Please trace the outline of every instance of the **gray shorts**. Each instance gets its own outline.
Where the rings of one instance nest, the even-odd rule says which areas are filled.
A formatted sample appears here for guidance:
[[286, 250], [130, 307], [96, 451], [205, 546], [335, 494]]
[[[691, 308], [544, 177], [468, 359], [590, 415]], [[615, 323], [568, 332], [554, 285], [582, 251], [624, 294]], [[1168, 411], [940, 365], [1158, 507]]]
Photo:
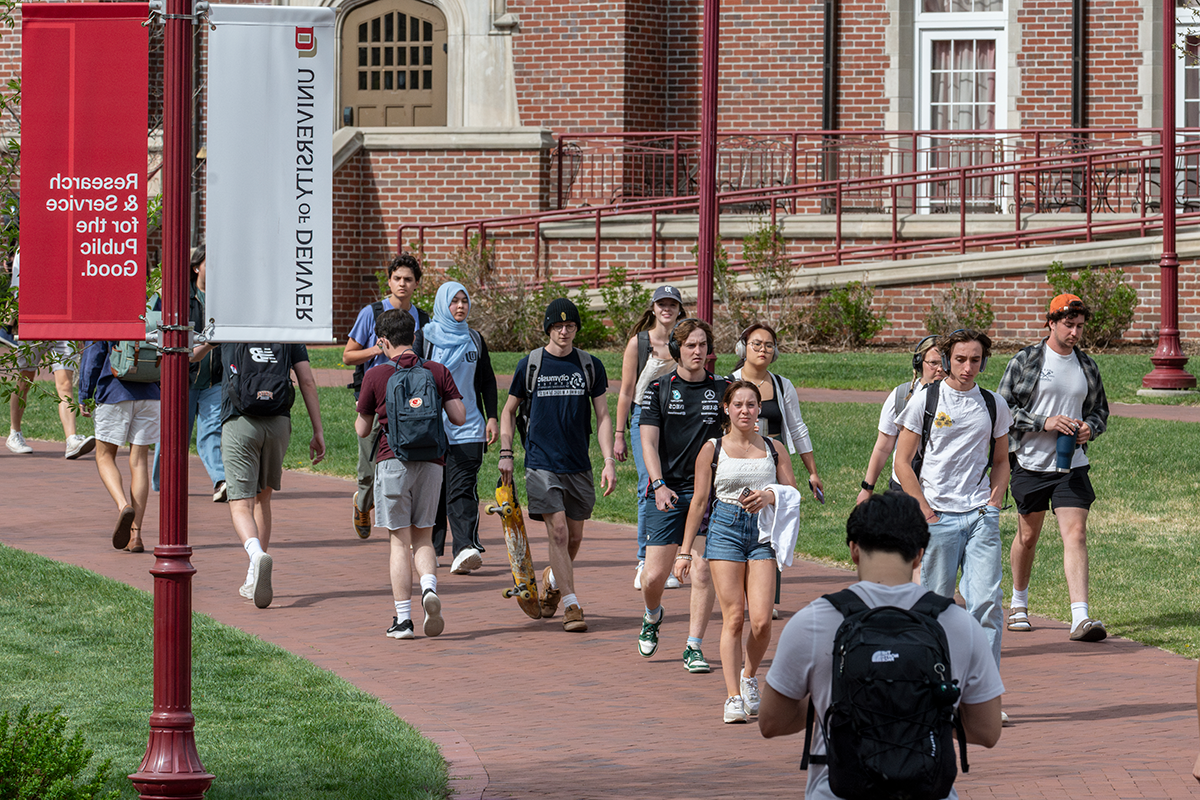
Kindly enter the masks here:
[[79, 355], [71, 341], [51, 341], [29, 342], [23, 343], [32, 349], [27, 353], [20, 349], [18, 350], [17, 361], [18, 370], [24, 371], [38, 368], [49, 353], [53, 355], [51, 367], [52, 372], [66, 370], [74, 372], [78, 370]]
[[226, 475], [228, 500], [252, 499], [267, 488], [280, 490], [284, 459], [290, 441], [291, 421], [289, 416], [258, 417], [254, 416], [237, 416], [226, 421], [222, 426], [221, 453]]
[[585, 520], [590, 518], [595, 502], [595, 492], [593, 473], [589, 470], [581, 473], [559, 474], [543, 470], [527, 469], [525, 475], [528, 511], [531, 518], [540, 519], [546, 514], [565, 511], [568, 518], [575, 520]]
[[434, 462], [416, 461], [402, 461], [390, 458], [376, 464], [374, 480], [375, 512], [375, 526], [394, 531], [408, 527], [421, 528], [432, 528], [436, 521], [438, 508], [442, 493], [443, 466]]

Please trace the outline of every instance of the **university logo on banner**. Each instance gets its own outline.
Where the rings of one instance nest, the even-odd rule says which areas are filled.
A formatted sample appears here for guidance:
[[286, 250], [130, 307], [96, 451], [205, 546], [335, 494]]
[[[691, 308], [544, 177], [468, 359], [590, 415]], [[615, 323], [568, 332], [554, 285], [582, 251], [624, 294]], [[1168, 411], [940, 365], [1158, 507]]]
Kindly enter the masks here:
[[148, 31], [142, 24], [149, 14], [146, 3], [23, 3], [22, 8], [22, 142], [21, 153], [19, 333], [22, 339], [143, 339], [146, 290]]
[[309, 343], [332, 340], [332, 142], [334, 111], [334, 12], [327, 8], [268, 6], [214, 5], [210, 15], [215, 28], [209, 32], [206, 227], [207, 286], [206, 307], [217, 341]]

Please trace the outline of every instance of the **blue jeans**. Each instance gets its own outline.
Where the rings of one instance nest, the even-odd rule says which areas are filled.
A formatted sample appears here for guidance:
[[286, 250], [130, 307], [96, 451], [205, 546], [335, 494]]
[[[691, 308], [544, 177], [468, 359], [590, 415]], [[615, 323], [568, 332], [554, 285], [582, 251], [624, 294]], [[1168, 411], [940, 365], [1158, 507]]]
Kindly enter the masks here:
[[[221, 385], [217, 384], [202, 390], [189, 389], [188, 414], [188, 433], [187, 438], [190, 443], [193, 428], [198, 417], [197, 450], [214, 487], [220, 482], [226, 480], [221, 453], [221, 421], [220, 416], [221, 394]], [[160, 484], [159, 449], [156, 445], [153, 462], [152, 477], [153, 490], [159, 491]]]
[[999, 527], [999, 509], [989, 505], [983, 509], [960, 513], [940, 512], [938, 521], [929, 524], [930, 541], [921, 565], [921, 583], [926, 589], [948, 597], [954, 597], [956, 579], [961, 566], [962, 576], [959, 586], [969, 613], [978, 620], [988, 638], [997, 667], [1000, 661], [1002, 624], [1003, 620], [1001, 580], [1002, 576], [1002, 548]]
[[745, 511], [740, 505], [719, 501], [714, 504], [707, 534], [704, 555], [705, 559], [744, 562], [752, 560], [775, 560], [775, 552], [770, 542], [759, 542], [758, 513], [751, 514]]
[[639, 560], [644, 560], [646, 544], [645, 515], [647, 504], [653, 505], [653, 494], [647, 495], [649, 480], [644, 461], [642, 451], [640, 433], [640, 422], [641, 410], [640, 405], [634, 403], [632, 407], [629, 424], [632, 453], [638, 477], [637, 494], [637, 510], [638, 514], [637, 531], [638, 551], [637, 556]]

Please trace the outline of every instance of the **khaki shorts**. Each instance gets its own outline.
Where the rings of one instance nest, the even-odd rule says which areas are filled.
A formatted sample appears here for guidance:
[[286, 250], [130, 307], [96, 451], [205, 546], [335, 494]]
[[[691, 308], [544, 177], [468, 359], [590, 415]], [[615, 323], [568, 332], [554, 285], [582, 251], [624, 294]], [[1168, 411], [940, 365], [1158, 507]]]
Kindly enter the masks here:
[[147, 446], [158, 442], [160, 433], [160, 400], [129, 400], [116, 403], [98, 404], [93, 413], [95, 437], [100, 441], [119, 446], [126, 444]]
[[393, 531], [409, 527], [422, 528], [432, 528], [436, 521], [438, 508], [442, 493], [443, 466], [434, 462], [418, 461], [407, 462], [390, 458], [377, 463], [374, 477], [375, 525]]
[[291, 421], [289, 416], [256, 417], [252, 416], [236, 416], [227, 421], [222, 425], [221, 453], [226, 475], [228, 500], [241, 500], [254, 498], [268, 487], [274, 490], [280, 490], [284, 458], [290, 441]]
[[18, 370], [24, 371], [38, 368], [48, 353], [53, 354], [53, 359], [51, 368], [52, 372], [66, 370], [74, 372], [78, 370], [79, 353], [74, 350], [73, 343], [69, 341], [40, 341], [23, 343], [32, 349], [28, 354], [22, 349], [18, 349], [17, 362]]

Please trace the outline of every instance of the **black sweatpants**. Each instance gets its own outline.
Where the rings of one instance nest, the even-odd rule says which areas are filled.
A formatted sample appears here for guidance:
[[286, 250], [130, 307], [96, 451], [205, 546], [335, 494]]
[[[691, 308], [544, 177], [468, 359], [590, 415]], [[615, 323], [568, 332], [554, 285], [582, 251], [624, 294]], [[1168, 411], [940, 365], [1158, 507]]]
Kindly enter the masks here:
[[448, 520], [452, 538], [452, 554], [456, 556], [464, 549], [470, 547], [485, 552], [478, 538], [479, 516], [479, 501], [476, 487], [478, 474], [482, 464], [484, 449], [484, 442], [450, 444], [446, 455], [442, 491], [437, 518], [432, 535], [435, 553], [439, 556], [444, 554], [447, 525]]

